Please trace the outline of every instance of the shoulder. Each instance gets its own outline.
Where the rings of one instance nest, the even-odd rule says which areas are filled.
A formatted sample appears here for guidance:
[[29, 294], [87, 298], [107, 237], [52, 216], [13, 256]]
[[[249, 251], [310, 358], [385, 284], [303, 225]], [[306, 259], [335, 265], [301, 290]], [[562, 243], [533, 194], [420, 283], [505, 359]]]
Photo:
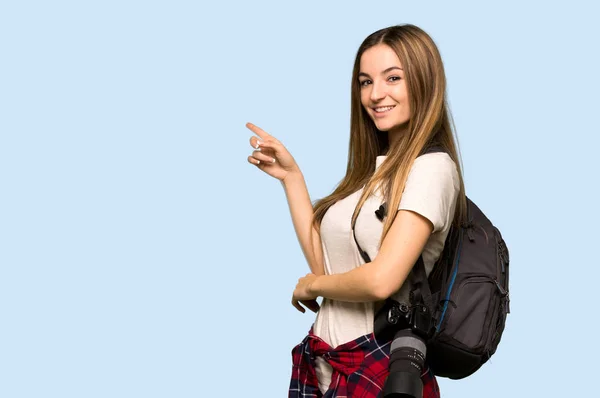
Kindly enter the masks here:
[[432, 167], [451, 170], [453, 169], [458, 170], [455, 163], [450, 156], [450, 155], [444, 152], [435, 152], [421, 155], [416, 158], [413, 164], [412, 168], [419, 167]]
[[444, 229], [451, 223], [454, 206], [460, 189], [460, 178], [456, 164], [448, 154], [440, 152], [421, 155], [414, 162], [408, 175], [398, 210], [410, 210], [418, 213], [430, 220], [434, 227], [433, 233]]
[[439, 179], [452, 181], [452, 185], [457, 189], [459, 189], [460, 183], [460, 178], [457, 165], [447, 153], [443, 152], [436, 152], [422, 155], [416, 158], [409, 173], [409, 179], [414, 180], [415, 178], [419, 179], [423, 178], [429, 180], [439, 180]]

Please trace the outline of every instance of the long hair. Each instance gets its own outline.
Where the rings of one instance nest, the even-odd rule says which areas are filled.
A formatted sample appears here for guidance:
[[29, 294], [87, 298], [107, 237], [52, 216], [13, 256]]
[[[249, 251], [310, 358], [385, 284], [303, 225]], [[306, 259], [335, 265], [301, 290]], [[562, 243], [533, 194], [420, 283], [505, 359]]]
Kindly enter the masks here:
[[[360, 46], [357, 52], [352, 73], [351, 92], [351, 115], [349, 153], [345, 176], [331, 194], [319, 200], [314, 205], [313, 225], [319, 230], [321, 222], [328, 208], [338, 201], [357, 191], [364, 186], [364, 190], [355, 209], [351, 221], [353, 226], [365, 201], [379, 185], [389, 213], [384, 222], [380, 244], [382, 243], [394, 220], [410, 169], [414, 161], [427, 146], [434, 145], [442, 147], [449, 155], [457, 166], [460, 181], [460, 190], [453, 222], [457, 226], [464, 218], [466, 211], [466, 199], [458, 149], [458, 143], [455, 139], [454, 128], [446, 98], [446, 79], [442, 60], [437, 47], [431, 37], [421, 29], [413, 25], [408, 24], [393, 26], [376, 31], [367, 37]], [[360, 93], [360, 84], [358, 78], [361, 56], [366, 50], [379, 44], [386, 44], [397, 54], [404, 70], [409, 102], [410, 115], [407, 132], [390, 147], [387, 134], [379, 131], [361, 104]], [[376, 157], [386, 152], [387, 156], [385, 162], [375, 171]]]

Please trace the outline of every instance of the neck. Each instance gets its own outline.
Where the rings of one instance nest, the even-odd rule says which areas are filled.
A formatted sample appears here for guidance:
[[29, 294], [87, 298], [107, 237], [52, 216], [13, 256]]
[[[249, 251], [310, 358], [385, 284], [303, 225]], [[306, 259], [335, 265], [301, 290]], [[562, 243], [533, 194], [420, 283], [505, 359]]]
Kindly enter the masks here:
[[405, 123], [394, 128], [388, 131], [388, 137], [389, 147], [391, 147], [395, 145], [401, 138], [403, 136], [408, 133], [408, 122]]

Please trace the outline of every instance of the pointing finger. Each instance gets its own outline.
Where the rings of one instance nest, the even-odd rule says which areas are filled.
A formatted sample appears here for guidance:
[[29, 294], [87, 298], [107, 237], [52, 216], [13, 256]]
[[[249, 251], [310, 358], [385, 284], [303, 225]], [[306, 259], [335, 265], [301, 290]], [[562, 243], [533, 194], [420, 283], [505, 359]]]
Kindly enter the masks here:
[[247, 124], [246, 122], [246, 127], [248, 128], [264, 140], [268, 139], [266, 138], [271, 138], [271, 136], [263, 130], [257, 126], [256, 126], [253, 124], [248, 122]]

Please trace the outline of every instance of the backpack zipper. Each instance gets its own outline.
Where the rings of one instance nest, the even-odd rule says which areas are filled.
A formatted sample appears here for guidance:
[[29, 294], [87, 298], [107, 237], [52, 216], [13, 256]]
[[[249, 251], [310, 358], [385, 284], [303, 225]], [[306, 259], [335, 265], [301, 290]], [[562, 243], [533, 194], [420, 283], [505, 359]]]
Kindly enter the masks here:
[[451, 292], [455, 281], [458, 269], [458, 265], [461, 251], [462, 247], [462, 238], [463, 240], [462, 234], [459, 233], [459, 238], [458, 247], [456, 251], [451, 279], [450, 283], [446, 291], [443, 308], [435, 329], [437, 333], [438, 332], [444, 319], [448, 304]]
[[504, 297], [508, 296], [508, 292], [503, 288], [497, 279], [495, 279], [493, 280], [496, 285], [498, 289], [502, 295]]

